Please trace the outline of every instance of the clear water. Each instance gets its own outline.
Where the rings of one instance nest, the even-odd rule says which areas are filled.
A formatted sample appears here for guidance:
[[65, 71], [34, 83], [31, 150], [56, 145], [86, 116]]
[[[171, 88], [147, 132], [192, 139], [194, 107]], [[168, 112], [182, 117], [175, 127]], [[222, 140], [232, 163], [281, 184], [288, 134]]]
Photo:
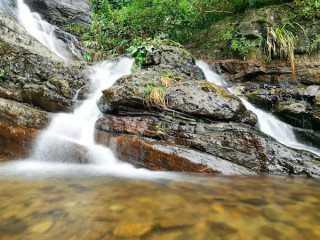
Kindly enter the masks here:
[[[128, 164], [120, 163], [107, 148], [95, 144], [93, 139], [94, 123], [99, 114], [95, 101], [101, 96], [101, 90], [111, 86], [116, 79], [128, 73], [132, 63], [132, 59], [124, 58], [117, 62], [103, 62], [89, 69], [92, 83], [92, 95], [72, 114], [59, 114], [54, 117], [48, 129], [42, 133], [37, 142], [33, 155], [27, 160], [2, 163], [0, 169], [0, 240], [62, 239], [87, 240], [101, 239], [116, 240], [165, 240], [252, 239], [256, 240], [277, 239], [320, 239], [319, 182], [313, 179], [274, 177], [260, 177], [199, 178], [194, 175], [187, 175], [153, 172], [142, 169], [136, 169]], [[71, 151], [73, 145], [83, 150], [90, 163], [85, 165], [70, 163], [75, 153]], [[205, 70], [208, 81], [217, 81], [217, 75], [211, 71]], [[45, 23], [42, 32], [30, 31], [35, 37], [50, 29]], [[49, 38], [48, 49], [53, 35], [47, 34]], [[220, 79], [218, 84], [222, 86], [224, 80]], [[30, 16], [26, 8], [25, 15]], [[62, 52], [57, 47], [58, 55]]]
[[[242, 102], [248, 110], [250, 110], [257, 115], [259, 128], [261, 131], [277, 140], [279, 142], [289, 147], [302, 150], [306, 150], [314, 153], [320, 156], [320, 150], [303, 144], [298, 141], [295, 136], [293, 128], [290, 125], [283, 122], [278, 119], [270, 113], [265, 112], [249, 103], [244, 97], [239, 97]], [[197, 65], [202, 69], [208, 81], [209, 81], [217, 85], [226, 87], [228, 85], [226, 81], [220, 76], [213, 71], [208, 64], [202, 61], [197, 61]], [[232, 92], [232, 88], [229, 88], [229, 91]]]
[[273, 177], [265, 177], [195, 178], [191, 181], [147, 181], [112, 178], [74, 177], [70, 178], [24, 179], [6, 179], [0, 178], [0, 207], [1, 211], [0, 220], [0, 239], [5, 240], [63, 239], [86, 240], [102, 239], [115, 240], [127, 239], [136, 240], [206, 240], [225, 239], [248, 240], [275, 240], [279, 239], [312, 240], [320, 239], [320, 194], [319, 189], [320, 183], [312, 179]]

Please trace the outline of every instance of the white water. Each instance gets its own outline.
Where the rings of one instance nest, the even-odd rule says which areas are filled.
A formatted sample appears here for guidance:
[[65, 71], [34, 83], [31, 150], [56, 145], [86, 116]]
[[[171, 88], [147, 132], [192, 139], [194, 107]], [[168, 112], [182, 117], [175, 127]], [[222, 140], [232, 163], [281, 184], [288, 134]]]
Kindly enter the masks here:
[[30, 8], [25, 4], [23, 0], [17, 0], [17, 13], [18, 19], [20, 23], [26, 30], [29, 34], [35, 38], [51, 51], [58, 56], [66, 61], [72, 60], [72, 55], [77, 56], [75, 57], [81, 58], [81, 54], [79, 50], [78, 51], [74, 44], [76, 38], [70, 34], [64, 32], [64, 37], [67, 43], [67, 44], [62, 41], [56, 37], [55, 32], [57, 29], [56, 27], [41, 19], [41, 16], [37, 13], [31, 12]]
[[[306, 150], [314, 153], [320, 156], [320, 150], [316, 148], [311, 147], [298, 142], [295, 136], [293, 129], [290, 125], [283, 122], [279, 120], [273, 115], [255, 107], [244, 98], [243, 97], [239, 97], [242, 102], [248, 110], [250, 110], [257, 115], [259, 128], [261, 131], [277, 140], [279, 142], [289, 147], [302, 150]], [[213, 71], [208, 64], [203, 61], [197, 61], [197, 66], [201, 68], [205, 75], [207, 80], [215, 84], [220, 86], [224, 86], [224, 87], [228, 85], [226, 81], [220, 76]], [[232, 88], [227, 89], [232, 93]]]
[[[72, 113], [64, 113], [56, 114], [52, 120], [48, 128], [39, 136], [35, 145], [33, 154], [26, 160], [11, 162], [3, 165], [0, 169], [0, 175], [38, 176], [67, 175], [91, 174], [96, 175], [113, 175], [125, 177], [130, 177], [146, 179], [170, 178], [175, 175], [171, 173], [155, 172], [144, 169], [137, 169], [128, 163], [124, 163], [116, 159], [111, 150], [103, 146], [96, 144], [94, 140], [94, 129], [95, 122], [101, 114], [96, 103], [101, 96], [101, 91], [109, 87], [119, 78], [124, 75], [129, 74], [134, 60], [127, 58], [122, 58], [118, 61], [114, 62], [108, 61], [102, 62], [88, 69], [93, 91], [90, 98], [83, 102], [81, 106]], [[89, 160], [89, 163], [82, 165], [77, 163], [73, 163], [79, 156]]]
[[[102, 96], [102, 90], [109, 88], [116, 80], [125, 75], [131, 73], [131, 68], [133, 63], [133, 59], [127, 58], [122, 58], [115, 61], [105, 61], [87, 69], [90, 80], [90, 86], [92, 90], [90, 97], [86, 100], [72, 113], [61, 113], [55, 115], [47, 129], [38, 137], [32, 154], [29, 159], [11, 162], [1, 165], [0, 172], [0, 176], [9, 176], [13, 175], [24, 176], [39, 176], [80, 175], [84, 174], [97, 175], [112, 175], [147, 179], [170, 178], [175, 174], [160, 172], [155, 172], [144, 169], [138, 169], [127, 163], [124, 163], [116, 159], [110, 149], [95, 143], [94, 136], [95, 123], [99, 116], [100, 112], [97, 106], [97, 100]], [[69, 55], [66, 55], [66, 48], [62, 41], [57, 39], [54, 33], [57, 28], [42, 20], [40, 16], [36, 13], [32, 13], [28, 7], [22, 0], [18, 0], [18, 4], [17, 15], [21, 23], [30, 35], [37, 39], [51, 51], [65, 60], [69, 60]], [[86, 164], [80, 164], [76, 162], [79, 158], [89, 162]]]

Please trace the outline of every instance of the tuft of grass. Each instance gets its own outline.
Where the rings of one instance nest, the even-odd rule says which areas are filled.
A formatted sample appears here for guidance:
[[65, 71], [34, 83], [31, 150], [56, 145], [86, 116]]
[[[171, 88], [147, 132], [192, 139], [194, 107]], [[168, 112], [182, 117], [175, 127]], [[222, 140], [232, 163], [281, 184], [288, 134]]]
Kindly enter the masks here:
[[161, 82], [164, 87], [168, 88], [173, 86], [174, 85], [174, 81], [169, 77], [162, 76], [161, 78]]
[[160, 108], [166, 108], [166, 103], [165, 96], [164, 87], [153, 87], [150, 89], [150, 93], [145, 95], [145, 100], [148, 107], [153, 106]]

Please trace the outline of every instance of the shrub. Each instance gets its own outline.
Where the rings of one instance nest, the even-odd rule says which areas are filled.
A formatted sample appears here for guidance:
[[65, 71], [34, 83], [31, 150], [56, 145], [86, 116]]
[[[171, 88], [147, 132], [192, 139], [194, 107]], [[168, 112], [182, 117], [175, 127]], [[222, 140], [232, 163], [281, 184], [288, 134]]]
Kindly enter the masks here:
[[248, 55], [249, 55], [251, 50], [254, 45], [249, 41], [241, 34], [237, 34], [235, 38], [232, 40], [231, 45], [231, 49], [237, 54], [245, 60]]
[[[260, 7], [265, 5], [282, 2], [286, 2], [288, 0], [185, 0], [178, 0], [174, 1], [170, 0], [90, 0], [93, 6], [93, 23], [84, 30], [75, 25], [75, 31], [81, 34], [84, 41], [87, 52], [86, 59], [92, 61], [96, 61], [111, 55], [124, 53], [126, 49], [135, 44], [135, 43], [165, 35], [165, 38], [178, 42], [182, 44], [188, 41], [190, 37], [202, 30], [209, 27], [212, 23], [229, 15], [244, 11], [250, 8]], [[227, 39], [231, 38], [231, 32], [227, 32], [223, 38]]]

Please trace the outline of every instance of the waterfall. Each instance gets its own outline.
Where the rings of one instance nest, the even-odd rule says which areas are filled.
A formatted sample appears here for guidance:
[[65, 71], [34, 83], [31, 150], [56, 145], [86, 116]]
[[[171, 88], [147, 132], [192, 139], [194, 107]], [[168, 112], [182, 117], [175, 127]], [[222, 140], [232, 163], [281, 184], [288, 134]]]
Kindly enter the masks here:
[[[8, 163], [1, 166], [0, 171], [0, 176], [9, 175], [14, 175], [30, 177], [38, 176], [56, 176], [89, 175], [100, 176], [111, 175], [153, 180], [164, 179], [176, 179], [177, 176], [173, 173], [161, 172], [155, 172], [145, 169], [138, 169], [130, 164], [119, 161], [114, 155], [111, 150], [101, 145], [96, 144], [94, 138], [95, 122], [101, 113], [98, 108], [96, 102], [101, 96], [102, 90], [110, 87], [116, 80], [125, 75], [130, 73], [133, 62], [133, 59], [125, 57], [114, 61], [105, 61], [88, 68], [88, 73], [91, 83], [92, 92], [89, 98], [82, 103], [73, 113], [63, 113], [55, 114], [46, 130], [39, 135], [36, 141], [33, 152], [28, 159]], [[80, 162], [88, 164], [77, 164]]]
[[29, 35], [33, 36], [35, 38], [51, 51], [58, 56], [66, 61], [72, 60], [73, 55], [77, 57], [77, 58], [81, 58], [81, 54], [79, 50], [75, 47], [74, 42], [76, 42], [76, 38], [70, 34], [63, 32], [65, 42], [57, 38], [55, 33], [58, 29], [54, 26], [47, 22], [42, 20], [41, 16], [37, 13], [31, 12], [30, 8], [25, 4], [23, 0], [17, 0], [17, 18], [21, 25], [25, 28]]
[[[72, 158], [78, 158], [77, 154], [84, 155], [79, 157], [89, 158], [90, 162], [113, 164], [116, 163], [116, 160], [108, 149], [103, 150], [103, 154], [99, 153], [102, 148], [99, 151], [100, 146], [96, 146], [94, 139], [94, 125], [100, 113], [96, 103], [101, 96], [102, 89], [103, 90], [110, 87], [117, 79], [126, 74], [130, 74], [130, 70], [133, 63], [133, 60], [129, 58], [122, 58], [114, 62], [108, 61], [102, 62], [88, 69], [91, 82], [91, 88], [94, 89], [90, 97], [84, 101], [82, 105], [72, 113], [60, 113], [55, 116], [47, 129], [39, 137], [35, 147], [34, 154], [30, 157], [33, 159], [48, 161], [72, 162]], [[69, 146], [68, 148], [63, 148], [63, 144]], [[82, 152], [78, 152], [79, 148], [84, 150]], [[71, 149], [75, 148], [76, 153]]]
[[[278, 119], [270, 113], [268, 113], [257, 108], [250, 103], [243, 97], [239, 97], [242, 102], [248, 110], [250, 110], [257, 115], [259, 129], [264, 133], [272, 137], [281, 143], [289, 147], [301, 150], [306, 150], [314, 153], [320, 156], [320, 150], [316, 148], [311, 147], [298, 142], [295, 136], [293, 128], [290, 125], [283, 122]], [[220, 86], [224, 86], [224, 87], [228, 85], [226, 81], [220, 76], [213, 71], [208, 64], [203, 61], [197, 61], [197, 66], [201, 68], [203, 71], [207, 80], [215, 84]], [[229, 91], [232, 92], [232, 88], [228, 88]]]
[[[156, 172], [145, 169], [138, 169], [130, 164], [119, 161], [114, 155], [111, 150], [101, 145], [96, 144], [94, 139], [95, 123], [101, 113], [96, 104], [101, 95], [102, 90], [111, 87], [116, 80], [125, 75], [131, 73], [131, 69], [134, 60], [128, 57], [124, 57], [111, 61], [104, 61], [93, 66], [88, 66], [87, 71], [90, 81], [91, 93], [89, 98], [84, 101], [73, 113], [60, 113], [54, 115], [49, 125], [38, 137], [34, 146], [33, 152], [28, 159], [24, 160], [11, 162], [7, 164], [3, 164], [0, 169], [0, 176], [4, 175], [35, 176], [70, 175], [74, 174], [79, 176], [79, 173], [95, 175], [112, 175], [148, 179], [176, 178], [174, 173]], [[27, 5], [24, 4], [23, 0], [17, 0], [18, 5], [15, 14], [20, 22], [25, 28], [27, 32], [54, 53], [65, 60], [71, 60], [70, 55], [66, 54], [66, 44], [55, 36], [55, 31], [61, 31], [60, 29], [42, 20], [40, 16], [36, 13], [32, 13]], [[1, 8], [6, 9], [5, 6], [9, 2], [2, 2]], [[88, 164], [77, 164], [80, 162]], [[65, 35], [69, 37], [73, 35]]]

